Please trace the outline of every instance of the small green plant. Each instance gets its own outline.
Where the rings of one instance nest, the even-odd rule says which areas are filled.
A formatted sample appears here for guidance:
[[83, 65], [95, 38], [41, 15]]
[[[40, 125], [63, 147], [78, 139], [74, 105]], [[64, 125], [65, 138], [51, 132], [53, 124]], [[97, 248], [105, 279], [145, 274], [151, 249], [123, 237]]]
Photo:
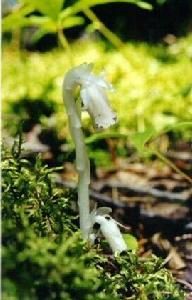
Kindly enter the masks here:
[[180, 123], [173, 124], [175, 125], [165, 127], [162, 131], [163, 132], [156, 132], [153, 128], [149, 128], [142, 132], [138, 132], [132, 135], [131, 140], [133, 144], [139, 153], [141, 157], [155, 155], [166, 164], [178, 173], [190, 183], [192, 183], [192, 178], [183, 172], [167, 158], [162, 154], [158, 151], [157, 147], [153, 146], [152, 142], [162, 134], [166, 133], [175, 128], [192, 128], [192, 122], [180, 122]]
[[20, 217], [16, 218], [15, 226], [19, 231], [19, 226], [23, 227], [30, 225], [36, 233], [41, 236], [44, 236], [55, 233], [56, 234], [64, 230], [70, 234], [74, 229], [71, 222], [70, 215], [71, 215], [68, 200], [65, 195], [52, 184], [51, 175], [54, 169], [49, 169], [43, 165], [40, 157], [37, 157], [34, 165], [24, 158], [20, 157], [20, 145], [14, 144], [12, 151], [12, 155], [8, 153], [4, 153], [4, 159], [2, 163], [2, 169], [3, 185], [2, 183], [4, 201], [2, 207], [2, 217], [4, 218], [5, 222], [18, 214]]

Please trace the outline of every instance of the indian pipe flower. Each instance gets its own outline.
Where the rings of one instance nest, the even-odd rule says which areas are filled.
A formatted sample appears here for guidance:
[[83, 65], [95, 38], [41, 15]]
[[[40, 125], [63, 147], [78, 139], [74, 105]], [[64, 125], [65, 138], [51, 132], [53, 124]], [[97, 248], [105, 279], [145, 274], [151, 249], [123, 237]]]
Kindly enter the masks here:
[[[85, 239], [89, 239], [89, 234], [91, 234], [93, 224], [90, 217], [89, 194], [90, 172], [90, 167], [88, 155], [83, 136], [81, 120], [81, 108], [84, 107], [88, 112], [92, 118], [95, 125], [99, 128], [107, 128], [116, 123], [116, 114], [114, 113], [109, 105], [107, 97], [106, 90], [111, 90], [112, 86], [101, 76], [97, 76], [92, 73], [92, 65], [86, 63], [69, 70], [65, 76], [63, 83], [63, 98], [68, 116], [69, 126], [70, 132], [76, 148], [76, 167], [78, 174], [78, 200], [80, 219], [80, 228]], [[113, 230], [111, 231], [117, 235], [121, 233], [120, 232], [114, 220], [109, 222], [97, 213], [95, 223], [101, 223], [101, 230], [103, 234], [112, 246], [113, 250], [122, 247], [114, 246], [114, 244], [118, 238], [113, 242], [113, 237], [110, 238], [110, 225]], [[82, 105], [79, 106], [80, 103], [75, 100], [75, 92], [80, 86], [80, 93]], [[101, 209], [99, 211], [101, 214]]]
[[109, 104], [106, 92], [108, 90], [113, 90], [112, 85], [105, 80], [102, 75], [97, 76], [91, 73], [92, 68], [92, 64], [84, 64], [80, 66], [79, 65], [76, 75], [80, 82], [81, 86], [80, 94], [85, 110], [87, 110], [93, 120], [93, 121], [97, 128], [104, 129], [110, 127], [116, 123], [116, 114], [112, 110]]
[[80, 90], [80, 94], [85, 110], [87, 110], [93, 120], [93, 121], [97, 128], [104, 129], [110, 127], [116, 123], [116, 115], [111, 108], [109, 104], [106, 92], [108, 90], [113, 90], [112, 85], [105, 80], [102, 75], [95, 75], [91, 72], [92, 70], [92, 64], [83, 63], [79, 66], [74, 68], [69, 72], [67, 77], [65, 81], [65, 88], [67, 85], [70, 90], [74, 86], [78, 84], [81, 86]]

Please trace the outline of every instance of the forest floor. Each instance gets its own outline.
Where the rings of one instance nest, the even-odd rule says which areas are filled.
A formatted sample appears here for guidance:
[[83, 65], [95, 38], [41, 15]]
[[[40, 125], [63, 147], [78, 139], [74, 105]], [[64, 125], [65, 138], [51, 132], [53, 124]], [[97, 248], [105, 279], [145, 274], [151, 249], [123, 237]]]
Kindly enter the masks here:
[[[185, 174], [189, 177], [188, 180], [182, 174], [177, 172], [167, 165], [156, 159], [147, 161], [139, 159], [136, 154], [132, 154], [129, 158], [113, 156], [113, 166], [109, 169], [98, 167], [92, 170], [92, 176], [90, 188], [90, 197], [92, 201], [92, 207], [96, 206], [106, 206], [111, 207], [113, 211], [112, 215], [121, 225], [122, 232], [133, 234], [137, 239], [139, 243], [139, 255], [146, 257], [153, 253], [163, 258], [165, 266], [169, 268], [176, 279], [188, 292], [188, 300], [192, 299], [192, 201], [192, 186], [190, 180], [192, 173], [192, 148], [190, 143], [182, 142], [178, 142], [175, 147], [167, 152], [166, 157]], [[61, 171], [56, 178], [57, 184], [63, 186], [71, 190], [75, 190], [77, 182], [77, 175], [73, 162], [65, 162]], [[54, 160], [54, 154], [49, 152], [46, 145], [41, 144], [42, 156], [49, 165], [52, 165]], [[30, 152], [26, 155], [30, 157]], [[34, 148], [32, 152], [37, 151]]]

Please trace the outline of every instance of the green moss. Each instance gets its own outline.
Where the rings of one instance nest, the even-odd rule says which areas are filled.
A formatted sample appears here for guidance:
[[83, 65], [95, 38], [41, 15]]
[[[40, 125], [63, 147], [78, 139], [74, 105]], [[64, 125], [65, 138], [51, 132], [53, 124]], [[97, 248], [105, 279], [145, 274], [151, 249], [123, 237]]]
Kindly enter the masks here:
[[21, 153], [21, 141], [13, 147], [12, 152], [4, 150], [2, 160], [2, 174], [3, 178], [2, 187], [3, 196], [2, 201], [2, 263], [3, 277], [2, 281], [3, 299], [44, 299], [83, 300], [113, 300], [124, 299], [142, 300], [146, 299], [161, 300], [184, 300], [184, 294], [175, 283], [169, 271], [163, 268], [162, 261], [155, 257], [143, 260], [133, 253], [127, 251], [116, 257], [104, 255], [101, 246], [94, 248], [82, 240], [78, 230], [76, 213], [72, 208], [76, 202], [75, 197], [67, 191], [56, 187], [52, 180], [54, 170], [43, 165], [41, 160], [38, 156], [34, 165], [23, 159]]
[[110, 299], [104, 292], [104, 280], [100, 279], [99, 272], [94, 265], [94, 261], [95, 251], [89, 253], [88, 246], [81, 238], [76, 225], [76, 215], [71, 207], [74, 200], [70, 198], [66, 191], [57, 188], [52, 182], [51, 178], [53, 170], [43, 166], [39, 157], [34, 166], [26, 160], [21, 158], [17, 146], [13, 151], [13, 156], [8, 152], [4, 153], [2, 174], [3, 176], [3, 191], [2, 214], [3, 222], [2, 227], [3, 241], [3, 299], [75, 299], [77, 294], [79, 299]]

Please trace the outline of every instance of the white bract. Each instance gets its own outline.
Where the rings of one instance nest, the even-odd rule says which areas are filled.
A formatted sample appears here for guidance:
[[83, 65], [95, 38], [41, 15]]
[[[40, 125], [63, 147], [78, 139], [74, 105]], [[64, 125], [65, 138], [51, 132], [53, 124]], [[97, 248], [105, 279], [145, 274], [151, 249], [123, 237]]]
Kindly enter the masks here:
[[[94, 226], [94, 224], [99, 224], [100, 226], [100, 230], [105, 238], [108, 242], [113, 252], [114, 253], [119, 252], [119, 253], [125, 250], [127, 250], [127, 246], [120, 231], [116, 221], [111, 217], [109, 215], [110, 211], [111, 213], [111, 208], [106, 207], [102, 207], [95, 210], [90, 214], [92, 226]], [[90, 235], [91, 239], [92, 243], [96, 237], [95, 233]]]

